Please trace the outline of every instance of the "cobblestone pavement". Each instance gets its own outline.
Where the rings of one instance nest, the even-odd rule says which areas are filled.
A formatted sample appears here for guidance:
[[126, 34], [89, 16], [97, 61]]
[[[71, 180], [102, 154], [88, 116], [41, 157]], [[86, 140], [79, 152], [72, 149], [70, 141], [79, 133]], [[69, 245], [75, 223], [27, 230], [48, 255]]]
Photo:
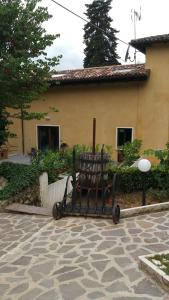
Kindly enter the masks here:
[[111, 220], [83, 218], [65, 218], [55, 222], [52, 218], [4, 213], [0, 214], [0, 300], [72, 300], [77, 299], [85, 300], [90, 299], [111, 300], [169, 300], [169, 296], [159, 287], [143, 272], [138, 267], [138, 256], [150, 253], [169, 249], [169, 212], [162, 212], [121, 220], [120, 224], [114, 225]]

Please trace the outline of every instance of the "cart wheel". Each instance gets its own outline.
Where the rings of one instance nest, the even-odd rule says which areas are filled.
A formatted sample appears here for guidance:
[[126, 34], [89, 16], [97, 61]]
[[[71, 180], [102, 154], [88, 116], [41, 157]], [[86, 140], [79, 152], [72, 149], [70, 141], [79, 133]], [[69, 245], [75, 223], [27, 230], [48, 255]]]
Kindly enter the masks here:
[[115, 204], [112, 211], [112, 218], [114, 223], [117, 224], [119, 222], [120, 216], [120, 206], [118, 205], [115, 206]]
[[56, 202], [53, 207], [52, 212], [53, 217], [55, 220], [59, 220], [62, 216], [62, 214], [61, 203]]

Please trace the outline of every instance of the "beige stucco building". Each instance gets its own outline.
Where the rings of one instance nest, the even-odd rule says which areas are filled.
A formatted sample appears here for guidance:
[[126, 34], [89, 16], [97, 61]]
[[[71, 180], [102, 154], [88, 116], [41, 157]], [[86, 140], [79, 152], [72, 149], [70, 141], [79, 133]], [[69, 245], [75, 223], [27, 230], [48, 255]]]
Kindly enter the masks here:
[[[134, 40], [130, 44], [146, 55], [146, 61], [145, 65], [125, 65], [85, 69], [59, 72], [53, 79], [49, 90], [43, 95], [40, 100], [32, 103], [32, 111], [44, 112], [49, 111], [49, 107], [56, 107], [60, 112], [49, 112], [48, 117], [40, 121], [24, 121], [24, 135], [25, 153], [29, 153], [32, 147], [43, 149], [59, 147], [62, 142], [66, 143], [70, 146], [77, 144], [92, 145], [92, 120], [95, 116], [97, 120], [97, 143], [112, 145], [113, 149], [113, 158], [117, 159], [117, 148], [126, 141], [134, 140], [135, 138], [143, 140], [143, 149], [152, 148], [157, 149], [164, 148], [166, 143], [169, 139], [169, 34], [164, 35]], [[15, 120], [11, 130], [17, 134], [17, 138], [9, 141], [9, 148], [11, 153], [22, 153], [21, 124], [19, 120]]]

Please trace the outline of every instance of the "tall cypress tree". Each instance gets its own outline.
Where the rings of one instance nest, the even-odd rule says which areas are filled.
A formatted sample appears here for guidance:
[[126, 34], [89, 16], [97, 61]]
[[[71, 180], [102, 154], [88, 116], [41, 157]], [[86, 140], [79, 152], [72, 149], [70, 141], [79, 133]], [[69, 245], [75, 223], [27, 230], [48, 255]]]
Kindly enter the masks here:
[[92, 67], [105, 66], [115, 64], [119, 64], [118, 60], [119, 56], [116, 52], [117, 43], [117, 39], [115, 35], [118, 31], [110, 26], [112, 21], [113, 21], [109, 15], [108, 15], [111, 8], [111, 4], [112, 0], [94, 0], [92, 4], [86, 4], [87, 9], [86, 13], [85, 13], [89, 20], [87, 24], [84, 27], [84, 42], [86, 46], [84, 52], [85, 56], [84, 61], [84, 67]]

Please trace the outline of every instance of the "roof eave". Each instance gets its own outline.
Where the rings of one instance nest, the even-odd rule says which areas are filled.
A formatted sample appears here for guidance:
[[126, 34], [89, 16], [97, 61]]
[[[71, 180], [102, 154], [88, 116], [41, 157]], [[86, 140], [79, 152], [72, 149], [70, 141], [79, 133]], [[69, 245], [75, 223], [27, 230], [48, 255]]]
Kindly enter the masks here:
[[55, 86], [72, 85], [84, 84], [101, 83], [120, 82], [139, 81], [143, 81], [148, 79], [150, 72], [150, 70], [145, 70], [147, 71], [143, 74], [137, 74], [125, 76], [126, 77], [119, 76], [113, 78], [111, 77], [94, 78], [80, 79], [74, 79], [56, 80], [52, 80], [51, 82], [51, 86]]

